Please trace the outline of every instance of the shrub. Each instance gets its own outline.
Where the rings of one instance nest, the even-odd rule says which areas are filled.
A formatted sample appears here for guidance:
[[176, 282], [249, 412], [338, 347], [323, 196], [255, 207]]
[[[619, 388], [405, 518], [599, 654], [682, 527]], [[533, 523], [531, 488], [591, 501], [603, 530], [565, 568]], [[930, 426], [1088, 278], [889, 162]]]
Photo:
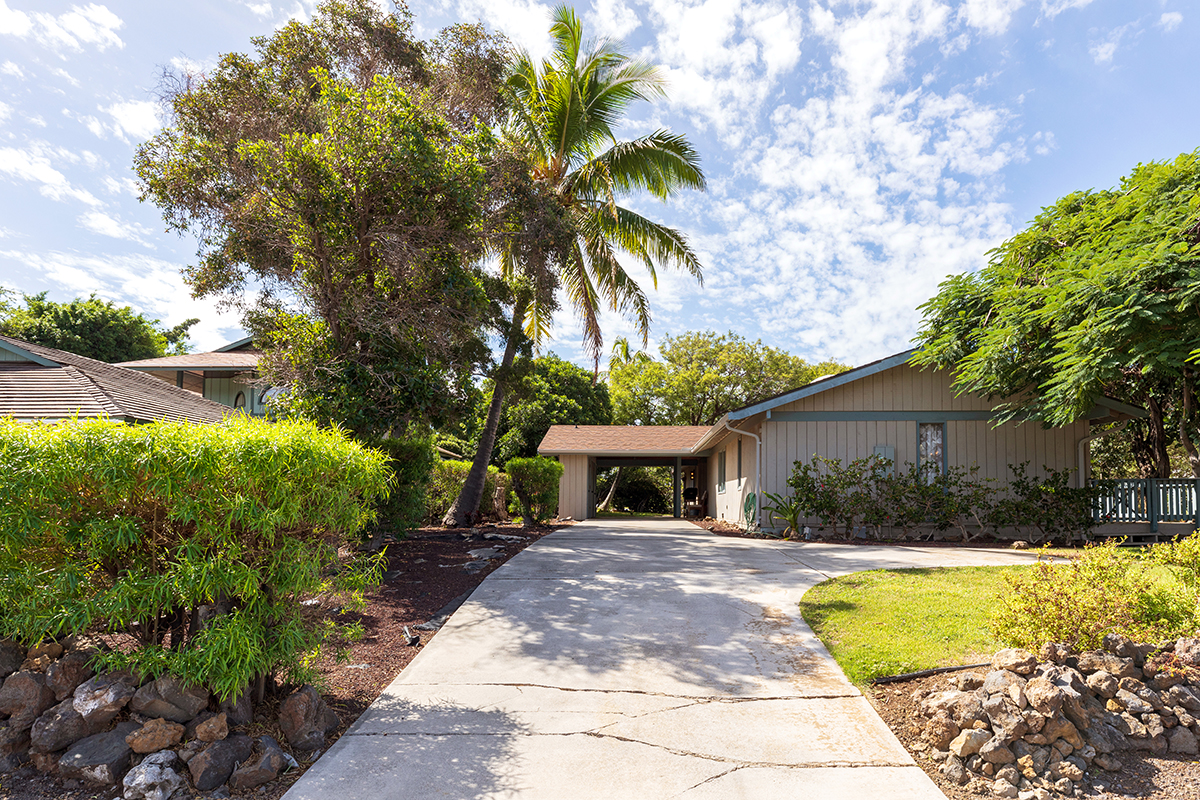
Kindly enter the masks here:
[[429, 433], [411, 432], [406, 436], [398, 438], [360, 440], [366, 445], [385, 453], [392, 476], [389, 482], [389, 493], [376, 505], [377, 519], [380, 524], [386, 524], [399, 531], [406, 532], [420, 526], [425, 519], [432, 471], [437, 457]]
[[1046, 478], [1026, 474], [1029, 461], [1016, 465], [1009, 465], [1012, 477], [1008, 485], [1008, 495], [997, 499], [994, 505], [987, 513], [987, 521], [997, 529], [1008, 527], [1027, 529], [1030, 541], [1037, 543], [1056, 541], [1067, 543], [1087, 539], [1094, 525], [1093, 506], [1096, 488], [1070, 488], [1071, 470], [1056, 471], [1046, 467]]
[[[471, 467], [470, 461], [435, 460], [429, 482], [426, 504], [425, 519], [427, 524], [440, 525], [446, 513], [460, 492]], [[497, 520], [505, 518], [507, 503], [507, 477], [494, 466], [489, 466], [485, 482], [485, 488], [478, 514], [482, 520]]]
[[1105, 633], [1119, 633], [1140, 642], [1157, 641], [1195, 630], [1194, 603], [1168, 573], [1151, 571], [1137, 554], [1118, 549], [1116, 540], [1089, 547], [1065, 562], [1038, 561], [1029, 572], [1012, 575], [992, 620], [997, 638], [1011, 646], [1021, 646], [1035, 651], [1048, 642], [1063, 642], [1080, 649], [1100, 648]]
[[517, 497], [521, 507], [525, 526], [546, 520], [556, 512], [558, 499], [559, 481], [563, 473], [563, 465], [555, 460], [539, 456], [532, 458], [515, 458], [508, 461], [506, 467], [511, 483], [512, 491]]
[[343, 433], [300, 422], [271, 423], [242, 416], [214, 426], [162, 423], [132, 426], [102, 420], [32, 425], [0, 420], [0, 634], [32, 643], [51, 637], [88, 632], [129, 634], [137, 644], [101, 654], [102, 667], [131, 668], [152, 678], [167, 671], [226, 697], [241, 690], [254, 677], [279, 671], [292, 683], [310, 679], [309, 659], [332, 636], [355, 633], [319, 619], [317, 610], [300, 602], [318, 592], [344, 592], [347, 608], [361, 603], [363, 589], [378, 581], [382, 562], [375, 556], [340, 563], [337, 548], [370, 520], [372, 503], [387, 492], [385, 456], [350, 441]]

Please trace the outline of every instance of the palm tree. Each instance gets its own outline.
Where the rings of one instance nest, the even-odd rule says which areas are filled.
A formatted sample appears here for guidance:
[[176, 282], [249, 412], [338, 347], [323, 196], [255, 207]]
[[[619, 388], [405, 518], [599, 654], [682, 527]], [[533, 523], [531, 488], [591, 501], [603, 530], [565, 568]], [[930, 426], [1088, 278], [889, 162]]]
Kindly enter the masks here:
[[583, 323], [585, 349], [598, 367], [603, 341], [598, 315], [604, 306], [629, 316], [646, 342], [651, 320], [647, 296], [619, 261], [618, 253], [627, 253], [647, 268], [656, 287], [658, 266], [678, 267], [702, 281], [701, 264], [682, 233], [618, 205], [618, 200], [641, 190], [665, 200], [682, 190], [706, 188], [698, 156], [684, 136], [661, 130], [631, 141], [617, 141], [613, 131], [632, 102], [665, 97], [665, 80], [657, 67], [626, 55], [619, 44], [608, 40], [584, 42], [581, 23], [570, 8], [561, 5], [554, 10], [551, 34], [556, 45], [550, 56], [537, 65], [525, 51], [516, 51], [506, 83], [510, 110], [503, 132], [508, 145], [525, 154], [534, 186], [555, 203], [570, 233], [570, 243], [558, 256], [540, 261], [522, 258], [516, 246], [497, 247], [502, 273], [515, 292], [505, 350], [478, 449], [463, 489], [443, 520], [448, 527], [466, 524], [477, 512], [503, 406], [507, 374], [523, 332], [536, 345], [548, 338], [556, 291], [560, 287]]

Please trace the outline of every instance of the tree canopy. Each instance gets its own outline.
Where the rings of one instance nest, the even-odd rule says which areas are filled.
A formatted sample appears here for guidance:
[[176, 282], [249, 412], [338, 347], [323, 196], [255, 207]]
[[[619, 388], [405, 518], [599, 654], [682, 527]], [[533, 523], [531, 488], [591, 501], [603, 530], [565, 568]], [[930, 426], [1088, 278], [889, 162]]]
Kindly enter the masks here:
[[409, 421], [437, 420], [464, 402], [472, 371], [489, 357], [482, 330], [493, 310], [485, 276], [478, 265], [491, 207], [505, 186], [489, 124], [497, 118], [505, 45], [476, 26], [455, 26], [430, 43], [415, 39], [406, 9], [387, 15], [367, 0], [330, 0], [319, 5], [310, 23], [290, 22], [270, 36], [253, 38], [254, 54], [229, 53], [206, 75], [177, 77], [170, 91], [170, 122], [159, 135], [139, 148], [135, 161], [144, 196], [160, 205], [169, 228], [196, 233], [200, 243], [199, 261], [185, 273], [194, 293], [241, 304], [250, 328], [265, 349], [261, 367], [271, 381], [288, 386], [287, 400], [304, 413], [369, 433], [386, 432]]
[[1170, 477], [1169, 443], [1177, 437], [1189, 454], [1195, 474], [1200, 475], [1200, 464], [1194, 444], [1195, 360], [1200, 331], [1200, 150], [1166, 161], [1140, 164], [1113, 190], [1074, 192], [1043, 210], [1026, 229], [991, 252], [989, 263], [978, 273], [950, 277], [923, 308], [924, 320], [917, 340], [923, 348], [914, 363], [955, 370], [955, 389], [1000, 399], [999, 419], [1029, 419], [1063, 425], [1087, 414], [1102, 394], [1147, 408], [1150, 419], [1132, 424], [1134, 453], [1144, 474]]
[[726, 412], [807, 384], [819, 377], [843, 371], [848, 367], [831, 361], [813, 364], [756, 340], [751, 342], [732, 332], [720, 334], [709, 330], [665, 338], [659, 348], [660, 361], [642, 352], [631, 352], [627, 341], [618, 340], [607, 378], [613, 402], [613, 419], [616, 424], [671, 425], [712, 425]]
[[61, 303], [47, 300], [45, 292], [34, 295], [24, 295], [22, 301], [14, 302], [0, 288], [0, 333], [18, 339], [110, 363], [155, 358], [189, 352], [188, 330], [200, 320], [194, 318], [168, 329], [159, 328], [159, 320], [147, 320], [143, 314], [135, 314], [129, 306], [121, 307], [93, 295]]

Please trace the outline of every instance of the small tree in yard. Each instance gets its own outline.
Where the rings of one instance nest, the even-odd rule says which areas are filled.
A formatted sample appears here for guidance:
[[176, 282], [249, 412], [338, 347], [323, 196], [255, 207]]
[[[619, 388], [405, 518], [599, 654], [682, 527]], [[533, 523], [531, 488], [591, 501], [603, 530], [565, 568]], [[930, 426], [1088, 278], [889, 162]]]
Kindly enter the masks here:
[[297, 422], [270, 423], [243, 417], [216, 426], [163, 423], [129, 426], [102, 420], [37, 426], [0, 419], [0, 630], [0, 635], [30, 642], [72, 634], [120, 634], [134, 646], [120, 646], [97, 657], [101, 665], [155, 677], [168, 672], [192, 684], [206, 686], [223, 698], [240, 693], [252, 679], [279, 672], [290, 683], [309, 680], [311, 658], [325, 643], [361, 632], [321, 618], [317, 608], [300, 602], [317, 593], [341, 593], [343, 608], [362, 607], [364, 588], [380, 580], [381, 558], [342, 559], [338, 549], [369, 520], [373, 501], [387, 492], [386, 455], [351, 442], [340, 432]]
[[507, 469], [511, 482], [512, 491], [516, 494], [521, 507], [523, 522], [526, 527], [548, 519], [556, 509], [558, 498], [559, 481], [563, 473], [563, 465], [557, 461], [542, 457], [513, 459], [508, 462]]

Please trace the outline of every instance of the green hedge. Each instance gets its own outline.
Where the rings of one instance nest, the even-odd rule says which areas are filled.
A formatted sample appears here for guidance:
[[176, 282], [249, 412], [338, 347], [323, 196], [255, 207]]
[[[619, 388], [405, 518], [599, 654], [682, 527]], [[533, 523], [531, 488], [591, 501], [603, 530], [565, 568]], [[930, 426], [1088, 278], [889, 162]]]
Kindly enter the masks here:
[[101, 420], [30, 425], [0, 418], [0, 617], [0, 634], [30, 643], [66, 634], [98, 632], [130, 634], [137, 645], [103, 654], [106, 667], [129, 667], [149, 677], [168, 672], [228, 697], [260, 674], [282, 672], [289, 682], [310, 679], [309, 657], [333, 636], [355, 633], [332, 624], [300, 601], [318, 592], [346, 592], [343, 608], [361, 604], [363, 589], [378, 580], [381, 564], [377, 556], [340, 563], [337, 549], [369, 521], [374, 501], [387, 493], [386, 455], [351, 442], [343, 433], [300, 422], [273, 423], [242, 417], [214, 426], [165, 423], [131, 426]]
[[513, 458], [507, 462], [506, 467], [511, 483], [512, 492], [518, 497], [525, 526], [544, 521], [556, 513], [559, 489], [559, 481], [563, 473], [563, 465], [555, 460], [539, 456], [531, 458]]
[[[435, 461], [432, 469], [426, 503], [426, 523], [432, 525], [440, 525], [446, 513], [460, 492], [471, 467], [471, 461]], [[505, 517], [505, 506], [508, 487], [508, 477], [495, 466], [489, 466], [479, 510], [480, 519], [495, 521]], [[495, 502], [499, 495], [500, 503]]]
[[392, 475], [387, 496], [378, 502], [376, 509], [379, 525], [388, 525], [401, 532], [411, 531], [423, 523], [426, 516], [433, 470], [438, 458], [434, 449], [431, 434], [410, 434], [397, 438], [361, 440], [364, 444], [387, 454], [387, 463]]

